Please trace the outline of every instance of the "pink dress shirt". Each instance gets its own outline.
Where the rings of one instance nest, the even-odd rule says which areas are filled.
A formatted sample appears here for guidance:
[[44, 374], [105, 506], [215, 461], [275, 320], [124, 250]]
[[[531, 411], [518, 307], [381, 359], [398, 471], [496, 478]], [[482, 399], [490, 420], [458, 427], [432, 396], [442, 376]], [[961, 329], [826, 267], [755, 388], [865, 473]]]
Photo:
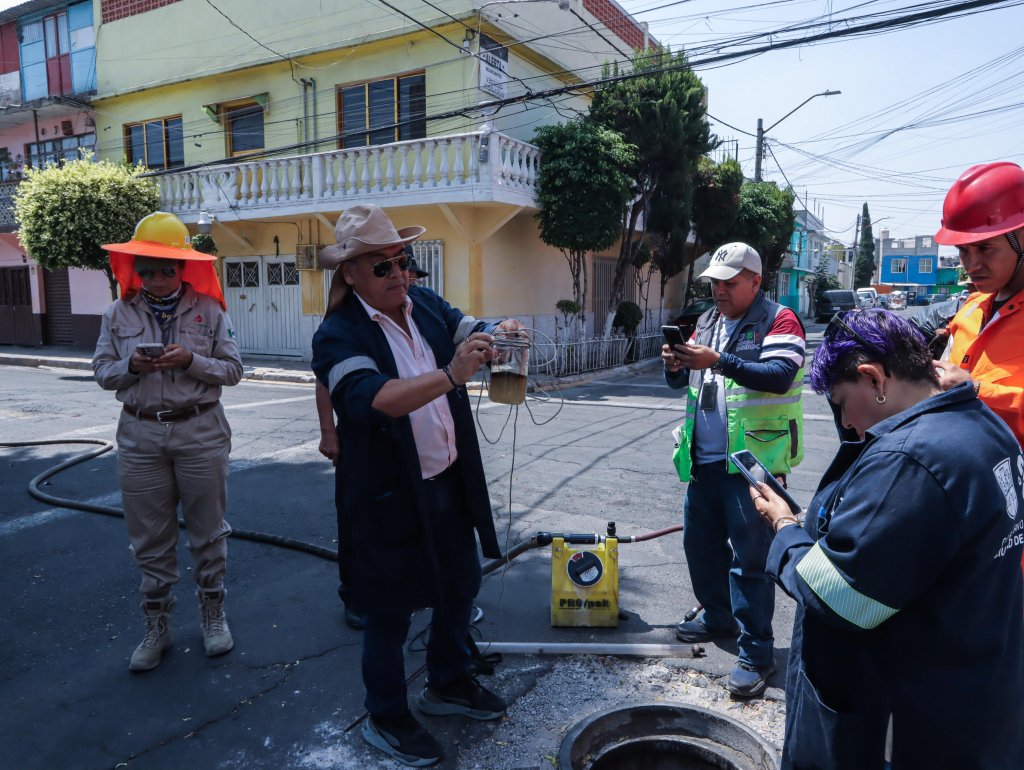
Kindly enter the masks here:
[[[438, 475], [448, 468], [457, 458], [454, 423], [445, 394], [409, 414], [413, 434], [420, 462], [422, 477], [428, 479]], [[399, 325], [379, 311], [371, 307], [356, 293], [357, 297], [372, 320], [378, 323], [385, 335], [396, 363], [400, 379], [407, 379], [438, 370], [438, 366], [433, 352], [420, 333], [412, 317], [413, 300], [407, 296], [403, 312], [411, 334], [407, 334]]]

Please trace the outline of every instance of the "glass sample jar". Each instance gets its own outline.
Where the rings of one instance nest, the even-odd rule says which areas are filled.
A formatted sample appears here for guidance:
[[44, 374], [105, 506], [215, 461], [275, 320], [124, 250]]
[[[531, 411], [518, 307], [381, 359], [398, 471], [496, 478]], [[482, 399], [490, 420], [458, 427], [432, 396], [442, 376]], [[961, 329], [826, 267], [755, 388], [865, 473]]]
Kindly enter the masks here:
[[531, 343], [523, 332], [500, 332], [494, 333], [493, 356], [491, 363], [488, 393], [490, 400], [497, 403], [514, 405], [523, 403], [526, 396], [529, 352]]

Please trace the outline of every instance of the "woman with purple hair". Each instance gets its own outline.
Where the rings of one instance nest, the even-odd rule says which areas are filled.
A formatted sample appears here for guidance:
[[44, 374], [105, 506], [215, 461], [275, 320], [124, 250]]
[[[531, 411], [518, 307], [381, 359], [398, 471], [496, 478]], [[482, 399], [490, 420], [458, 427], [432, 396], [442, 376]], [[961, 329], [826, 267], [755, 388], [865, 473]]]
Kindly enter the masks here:
[[802, 524], [765, 484], [750, 490], [759, 511], [776, 533], [766, 569], [798, 605], [787, 677], [787, 725], [782, 768], [1017, 770], [1024, 766], [1024, 583], [1019, 566], [1024, 542], [1024, 457], [1011, 431], [979, 400], [970, 382], [942, 392], [926, 342], [913, 325], [885, 310], [854, 310], [831, 320], [811, 367], [810, 384], [816, 392], [826, 394], [844, 427], [860, 438], [844, 442], [826, 472]]

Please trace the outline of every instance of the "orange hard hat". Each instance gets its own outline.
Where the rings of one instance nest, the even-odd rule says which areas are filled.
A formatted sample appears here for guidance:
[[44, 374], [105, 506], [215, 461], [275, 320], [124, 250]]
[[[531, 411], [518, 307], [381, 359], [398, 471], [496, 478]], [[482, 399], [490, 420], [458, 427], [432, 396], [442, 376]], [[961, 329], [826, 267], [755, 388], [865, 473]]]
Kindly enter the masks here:
[[960, 176], [946, 195], [943, 206], [942, 225], [934, 238], [940, 244], [957, 246], [979, 241], [1024, 227], [1024, 169], [1012, 162], [996, 162], [972, 166]]
[[185, 261], [185, 267], [182, 273], [182, 280], [192, 285], [196, 291], [214, 297], [226, 310], [226, 304], [214, 264], [216, 257], [191, 248], [188, 229], [178, 217], [170, 213], [157, 211], [143, 218], [136, 227], [132, 239], [126, 243], [105, 244], [100, 247], [110, 252], [111, 269], [120, 286], [122, 298], [128, 298], [143, 288], [141, 280], [135, 271], [135, 256]]

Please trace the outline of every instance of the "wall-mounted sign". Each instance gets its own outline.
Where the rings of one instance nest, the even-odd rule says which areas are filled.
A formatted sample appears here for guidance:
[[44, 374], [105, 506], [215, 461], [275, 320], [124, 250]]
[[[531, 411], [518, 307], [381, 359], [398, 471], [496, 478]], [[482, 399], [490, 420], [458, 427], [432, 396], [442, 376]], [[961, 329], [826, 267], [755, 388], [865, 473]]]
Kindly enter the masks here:
[[505, 98], [507, 94], [508, 72], [508, 49], [486, 36], [481, 34], [480, 38], [479, 53], [480, 66], [479, 77], [479, 89], [497, 98]]

